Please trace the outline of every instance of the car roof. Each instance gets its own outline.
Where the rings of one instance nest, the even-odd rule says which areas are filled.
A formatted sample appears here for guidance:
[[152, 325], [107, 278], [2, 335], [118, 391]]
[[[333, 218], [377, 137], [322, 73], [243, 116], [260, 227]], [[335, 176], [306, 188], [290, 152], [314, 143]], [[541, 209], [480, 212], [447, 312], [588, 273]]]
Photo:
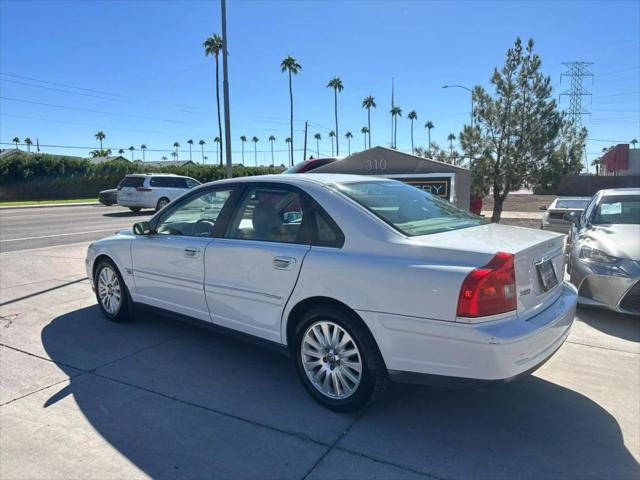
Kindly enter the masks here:
[[169, 177], [173, 177], [192, 178], [186, 176], [170, 173], [135, 173], [133, 174], [128, 174], [125, 176], [130, 177], [143, 177], [156, 176]]
[[209, 184], [214, 183], [218, 184], [234, 182], [252, 183], [257, 182], [270, 182], [285, 183], [295, 185], [302, 185], [306, 183], [313, 183], [321, 185], [329, 185], [337, 183], [372, 181], [393, 181], [393, 180], [377, 177], [373, 177], [364, 175], [317, 173], [302, 173], [300, 174], [279, 174], [239, 177], [228, 179], [218, 180]]
[[606, 189], [601, 191], [605, 197], [606, 196], [626, 195], [633, 194], [640, 194], [640, 188], [617, 188], [615, 189]]

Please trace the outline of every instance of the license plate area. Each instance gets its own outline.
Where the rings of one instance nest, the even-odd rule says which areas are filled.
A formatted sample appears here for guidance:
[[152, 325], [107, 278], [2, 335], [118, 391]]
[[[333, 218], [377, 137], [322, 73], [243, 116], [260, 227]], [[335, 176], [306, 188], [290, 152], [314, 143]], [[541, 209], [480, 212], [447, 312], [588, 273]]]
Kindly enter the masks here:
[[547, 259], [536, 264], [536, 267], [539, 280], [542, 287], [543, 291], [548, 291], [554, 287], [558, 284], [558, 279], [555, 271], [553, 266], [552, 259]]

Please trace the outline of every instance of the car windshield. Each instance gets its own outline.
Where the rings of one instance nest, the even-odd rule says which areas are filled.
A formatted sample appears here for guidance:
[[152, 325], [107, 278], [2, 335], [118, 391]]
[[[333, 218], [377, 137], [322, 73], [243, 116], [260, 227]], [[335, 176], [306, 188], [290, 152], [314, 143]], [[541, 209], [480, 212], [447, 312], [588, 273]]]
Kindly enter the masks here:
[[338, 190], [376, 215], [399, 231], [408, 236], [417, 236], [471, 227], [486, 223], [486, 220], [458, 207], [443, 199], [422, 190], [398, 181], [367, 181], [354, 183], [342, 183], [334, 185]]
[[585, 209], [591, 199], [558, 199], [554, 208], [575, 209]]
[[605, 196], [599, 204], [594, 214], [592, 224], [640, 224], [640, 195], [616, 195], [614, 196]]

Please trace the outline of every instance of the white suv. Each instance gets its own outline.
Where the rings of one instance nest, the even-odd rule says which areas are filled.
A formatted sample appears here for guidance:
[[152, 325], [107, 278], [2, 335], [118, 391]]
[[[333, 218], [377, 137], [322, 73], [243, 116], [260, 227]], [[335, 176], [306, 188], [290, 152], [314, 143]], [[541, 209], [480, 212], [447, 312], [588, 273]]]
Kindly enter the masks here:
[[128, 207], [132, 212], [137, 212], [144, 208], [152, 208], [159, 210], [191, 188], [198, 186], [201, 183], [192, 178], [173, 174], [132, 174], [124, 177], [118, 186], [118, 203], [123, 206]]

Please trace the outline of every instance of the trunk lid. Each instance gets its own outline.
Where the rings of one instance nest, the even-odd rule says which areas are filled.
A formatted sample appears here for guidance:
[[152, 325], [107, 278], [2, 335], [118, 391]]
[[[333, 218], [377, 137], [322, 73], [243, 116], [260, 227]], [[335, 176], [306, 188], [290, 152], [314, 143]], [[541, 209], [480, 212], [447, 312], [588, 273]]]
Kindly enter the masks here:
[[[559, 296], [564, 275], [564, 259], [563, 255], [564, 235], [546, 231], [491, 223], [479, 226], [421, 236], [411, 237], [410, 240], [427, 246], [453, 250], [464, 256], [464, 252], [473, 253], [473, 257], [480, 259], [475, 267], [485, 266], [497, 252], [505, 252], [514, 255], [517, 298], [517, 311], [519, 316], [526, 319], [549, 306]], [[550, 262], [557, 281], [555, 285], [545, 290], [539, 264]], [[550, 274], [548, 268], [545, 273]]]

